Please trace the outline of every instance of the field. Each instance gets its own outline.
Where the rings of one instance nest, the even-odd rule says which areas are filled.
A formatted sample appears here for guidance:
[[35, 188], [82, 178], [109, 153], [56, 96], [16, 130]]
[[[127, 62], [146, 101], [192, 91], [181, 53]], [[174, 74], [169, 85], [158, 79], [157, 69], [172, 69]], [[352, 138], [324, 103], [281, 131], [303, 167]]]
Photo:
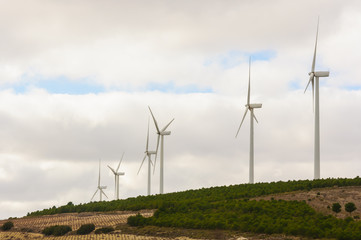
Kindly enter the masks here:
[[[104, 239], [139, 240], [165, 240], [170, 238], [161, 238], [121, 234], [120, 231], [116, 231], [112, 234], [92, 234], [83, 236], [71, 235], [59, 237], [44, 237], [44, 235], [40, 233], [45, 227], [56, 225], [69, 225], [74, 230], [78, 229], [81, 225], [89, 223], [94, 223], [97, 228], [109, 226], [113, 226], [114, 227], [120, 224], [125, 224], [128, 217], [136, 213], [127, 211], [123, 212], [117, 211], [119, 212], [101, 213], [71, 213], [34, 217], [27, 217], [11, 220], [14, 224], [14, 229], [8, 232], [0, 232], [0, 240], [10, 239], [14, 240], [31, 239], [46, 239], [69, 240], [80, 240], [93, 239], [91, 240]], [[154, 211], [150, 210], [144, 210], [139, 212], [144, 216], [152, 216]], [[1, 220], [0, 225], [1, 225], [8, 220]]]
[[[39, 239], [52, 240], [109, 240], [115, 239], [120, 240], [184, 240], [199, 239], [201, 235], [202, 238], [211, 239], [256, 240], [264, 239], [275, 240], [299, 240], [302, 238], [289, 236], [285, 238], [284, 236], [268, 236], [254, 234], [247, 236], [247, 238], [242, 237], [238, 234], [231, 236], [222, 231], [198, 230], [167, 228], [158, 228], [146, 227], [141, 229], [125, 227], [120, 230], [119, 229], [110, 234], [91, 234], [82, 236], [74, 235], [68, 235], [59, 237], [45, 236], [40, 233], [46, 226], [61, 225], [69, 225], [74, 230], [78, 229], [82, 224], [90, 223], [94, 223], [97, 228], [108, 226], [117, 226], [122, 225], [124, 227], [128, 217], [136, 214], [137, 212], [123, 211], [125, 212], [117, 211], [118, 212], [88, 213], [69, 213], [32, 217], [27, 217], [10, 220], [15, 224], [12, 230], [5, 232], [0, 231], [0, 240], [35, 240]], [[152, 216], [155, 210], [141, 210], [140, 213], [144, 216]], [[8, 220], [0, 220], [1, 225]], [[184, 236], [192, 236], [191, 238]]]
[[[117, 233], [113, 234], [96, 234], [98, 235], [93, 234], [80, 236], [76, 235], [65, 236], [55, 237], [45, 237], [41, 234], [35, 233], [10, 232], [0, 232], [0, 239], [3, 240], [11, 239], [12, 240], [23, 240], [27, 239], [32, 240], [40, 239], [53, 240], [51, 239], [58, 240], [106, 240], [104, 239], [111, 240], [168, 240], [169, 238], [148, 237], [144, 236], [140, 236], [124, 234]], [[183, 239], [187, 239], [185, 238], [176, 238], [180, 240]]]
[[[136, 213], [127, 211], [122, 212], [118, 211], [119, 212], [95, 213], [67, 213], [63, 214], [49, 215], [37, 217], [26, 217], [12, 220], [15, 226], [15, 229], [20, 230], [30, 229], [34, 232], [40, 232], [46, 227], [56, 225], [67, 225], [71, 226], [73, 230], [78, 229], [81, 225], [89, 223], [93, 223], [97, 228], [109, 226], [113, 226], [114, 227], [119, 224], [126, 223], [128, 217], [134, 215]], [[150, 210], [144, 210], [139, 212], [146, 217], [152, 216], [154, 211]], [[2, 220], [0, 223], [1, 226], [6, 220]]]

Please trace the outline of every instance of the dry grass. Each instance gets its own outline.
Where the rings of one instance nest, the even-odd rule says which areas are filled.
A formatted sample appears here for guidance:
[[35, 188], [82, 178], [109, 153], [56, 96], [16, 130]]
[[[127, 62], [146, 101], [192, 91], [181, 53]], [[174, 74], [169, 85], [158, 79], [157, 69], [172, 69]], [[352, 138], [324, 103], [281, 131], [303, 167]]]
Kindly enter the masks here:
[[[56, 225], [67, 225], [71, 226], [73, 230], [78, 229], [81, 225], [91, 223], [95, 224], [97, 228], [109, 226], [115, 226], [122, 223], [126, 223], [128, 217], [134, 215], [139, 212], [131, 212], [127, 211], [123, 212], [117, 211], [119, 212], [99, 213], [71, 213], [51, 215], [35, 217], [27, 217], [16, 219], [11, 220], [14, 224], [14, 228], [19, 231], [22, 229], [30, 229], [34, 232], [40, 232], [46, 227]], [[143, 210], [139, 211], [143, 216], [148, 217], [152, 216], [155, 210]], [[8, 220], [0, 220], [0, 225], [1, 225]]]
[[[272, 198], [276, 200], [280, 199], [285, 200], [295, 200], [300, 201], [304, 200], [313, 208], [317, 211], [326, 214], [331, 214], [339, 218], [345, 218], [351, 215], [345, 211], [344, 206], [347, 202], [352, 202], [356, 205], [357, 209], [352, 213], [352, 216], [361, 216], [361, 186], [353, 186], [351, 187], [338, 187], [317, 189], [313, 189], [309, 191], [303, 191], [280, 194], [268, 195], [263, 197], [259, 197], [255, 198], [256, 200], [263, 199], [268, 200], [272, 199]], [[342, 207], [342, 211], [337, 214], [332, 211], [332, 204], [338, 202]]]

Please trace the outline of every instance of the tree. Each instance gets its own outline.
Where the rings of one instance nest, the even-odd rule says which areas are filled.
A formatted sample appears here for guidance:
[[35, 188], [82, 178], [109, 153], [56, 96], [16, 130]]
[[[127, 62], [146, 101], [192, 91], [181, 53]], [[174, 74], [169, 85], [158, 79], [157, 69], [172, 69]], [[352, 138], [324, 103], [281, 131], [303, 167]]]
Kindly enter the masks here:
[[77, 234], [80, 235], [85, 235], [91, 233], [94, 229], [95, 231], [95, 225], [91, 223], [92, 224], [85, 224], [80, 227], [77, 231]]
[[341, 210], [341, 205], [338, 203], [333, 203], [332, 207], [332, 211], [336, 212], [334, 213], [339, 213]]
[[56, 236], [62, 236], [71, 231], [72, 231], [72, 228], [70, 226], [66, 225], [53, 225], [55, 226], [50, 226], [43, 229], [42, 233], [47, 236], [53, 235]]
[[7, 222], [5, 222], [1, 228], [4, 232], [5, 231], [12, 229], [10, 228], [13, 228], [14, 225], [13, 222], [9, 221]]
[[345, 210], [351, 214], [351, 213], [357, 209], [354, 203], [353, 202], [349, 202], [345, 204]]

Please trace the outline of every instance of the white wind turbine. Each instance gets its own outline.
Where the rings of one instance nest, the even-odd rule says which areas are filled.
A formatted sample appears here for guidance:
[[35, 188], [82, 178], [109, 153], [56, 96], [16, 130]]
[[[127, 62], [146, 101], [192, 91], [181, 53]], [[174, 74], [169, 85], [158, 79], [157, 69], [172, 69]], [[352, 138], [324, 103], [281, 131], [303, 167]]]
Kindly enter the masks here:
[[[166, 130], [170, 124], [174, 121], [174, 117], [163, 129], [160, 130], [156, 120], [152, 112], [150, 107], [148, 106], [149, 109], [153, 119], [155, 126], [157, 130], [158, 137], [157, 141], [157, 145], [156, 152], [158, 151], [159, 141], [160, 137], [161, 139], [160, 160], [160, 194], [163, 194], [164, 186], [164, 136], [166, 135], [170, 135], [171, 133], [171, 131], [166, 131]], [[154, 168], [155, 168], [157, 153], [156, 154]]]
[[258, 124], [258, 121], [254, 114], [254, 108], [261, 108], [263, 104], [259, 103], [250, 103], [250, 82], [251, 58], [250, 56], [249, 63], [249, 76], [248, 89], [247, 104], [245, 105], [246, 109], [241, 122], [238, 129], [236, 136], [237, 137], [244, 120], [246, 116], [248, 111], [250, 111], [250, 150], [249, 169], [249, 183], [254, 183], [254, 124], [253, 120], [254, 118]]
[[314, 104], [315, 123], [314, 130], [315, 130], [314, 135], [314, 179], [319, 179], [320, 177], [320, 130], [319, 107], [319, 77], [328, 77], [329, 75], [329, 71], [315, 71], [316, 53], [317, 47], [318, 33], [319, 23], [319, 19], [318, 19], [316, 35], [316, 39], [313, 58], [311, 70], [312, 71], [308, 73], [310, 77], [307, 85], [305, 91], [305, 93], [310, 83], [312, 83], [312, 92]]
[[111, 168], [108, 164], [108, 167], [113, 173], [115, 177], [115, 196], [116, 200], [119, 200], [119, 176], [122, 176], [126, 174], [123, 172], [118, 172], [119, 168], [123, 158], [124, 154], [125, 153], [123, 153], [119, 163], [115, 171], [112, 167]]
[[100, 183], [100, 176], [101, 164], [101, 160], [99, 160], [99, 173], [98, 184], [97, 189], [94, 194], [92, 198], [91, 197], [91, 202], [98, 191], [99, 191], [100, 195], [100, 201], [102, 201], [102, 194], [103, 194], [108, 198], [106, 194], [105, 194], [103, 190], [107, 188], [106, 186], [101, 186]]
[[151, 165], [153, 164], [151, 160], [151, 154], [156, 155], [157, 152], [155, 151], [150, 151], [148, 150], [149, 142], [149, 117], [148, 119], [148, 128], [147, 137], [146, 146], [145, 155], [143, 159], [137, 174], [139, 174], [140, 171], [147, 156], [148, 158], [148, 175], [147, 192], [148, 197], [151, 193]]

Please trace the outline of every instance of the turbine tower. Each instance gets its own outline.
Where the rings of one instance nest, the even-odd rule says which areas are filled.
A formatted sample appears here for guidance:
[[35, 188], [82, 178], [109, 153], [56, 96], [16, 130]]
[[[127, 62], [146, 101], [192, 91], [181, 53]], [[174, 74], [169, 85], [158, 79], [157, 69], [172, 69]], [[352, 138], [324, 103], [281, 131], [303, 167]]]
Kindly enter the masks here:
[[149, 142], [149, 117], [148, 120], [148, 128], [147, 137], [146, 146], [145, 155], [142, 161], [139, 169], [137, 175], [138, 175], [141, 169], [146, 158], [147, 156], [148, 158], [148, 175], [147, 192], [148, 197], [151, 193], [151, 165], [153, 164], [151, 160], [151, 154], [156, 155], [157, 152], [155, 151], [150, 151], [148, 150]]
[[100, 201], [102, 201], [102, 194], [103, 194], [108, 198], [106, 194], [105, 194], [103, 190], [107, 188], [106, 186], [101, 186], [100, 183], [100, 175], [101, 165], [101, 161], [99, 158], [99, 173], [98, 184], [97, 189], [94, 194], [92, 198], [91, 197], [91, 202], [98, 191], [99, 191], [100, 195]]
[[328, 77], [329, 75], [329, 71], [315, 71], [316, 54], [317, 46], [318, 35], [319, 23], [319, 19], [318, 19], [315, 45], [313, 59], [312, 63], [311, 72], [309, 72], [309, 76], [310, 76], [308, 83], [304, 92], [306, 92], [307, 89], [310, 83], [312, 83], [312, 90], [314, 109], [315, 120], [314, 133], [314, 179], [319, 179], [320, 177], [320, 127], [319, 104], [319, 78], [322, 77]]
[[251, 58], [250, 56], [249, 63], [249, 76], [248, 89], [247, 104], [245, 105], [246, 109], [241, 122], [238, 129], [236, 136], [237, 137], [244, 120], [246, 116], [248, 111], [250, 111], [250, 147], [249, 168], [249, 183], [253, 184], [254, 182], [254, 124], [253, 120], [254, 118], [258, 124], [258, 121], [254, 114], [254, 109], [257, 108], [261, 108], [263, 104], [259, 103], [250, 103], [250, 84]]
[[115, 171], [112, 167], [111, 168], [108, 164], [108, 167], [113, 173], [115, 177], [115, 196], [116, 200], [119, 200], [119, 176], [122, 176], [126, 174], [123, 172], [118, 172], [119, 168], [123, 158], [124, 154], [125, 153], [123, 153], [119, 163]]
[[166, 130], [170, 124], [174, 121], [174, 117], [163, 129], [160, 130], [156, 120], [152, 112], [150, 107], [148, 106], [149, 109], [153, 119], [155, 126], [156, 127], [158, 136], [157, 143], [156, 153], [154, 167], [155, 169], [155, 166], [157, 155], [159, 143], [159, 139], [161, 140], [160, 155], [160, 194], [163, 194], [164, 188], [164, 136], [172, 134], [171, 133], [171, 131], [166, 131]]

